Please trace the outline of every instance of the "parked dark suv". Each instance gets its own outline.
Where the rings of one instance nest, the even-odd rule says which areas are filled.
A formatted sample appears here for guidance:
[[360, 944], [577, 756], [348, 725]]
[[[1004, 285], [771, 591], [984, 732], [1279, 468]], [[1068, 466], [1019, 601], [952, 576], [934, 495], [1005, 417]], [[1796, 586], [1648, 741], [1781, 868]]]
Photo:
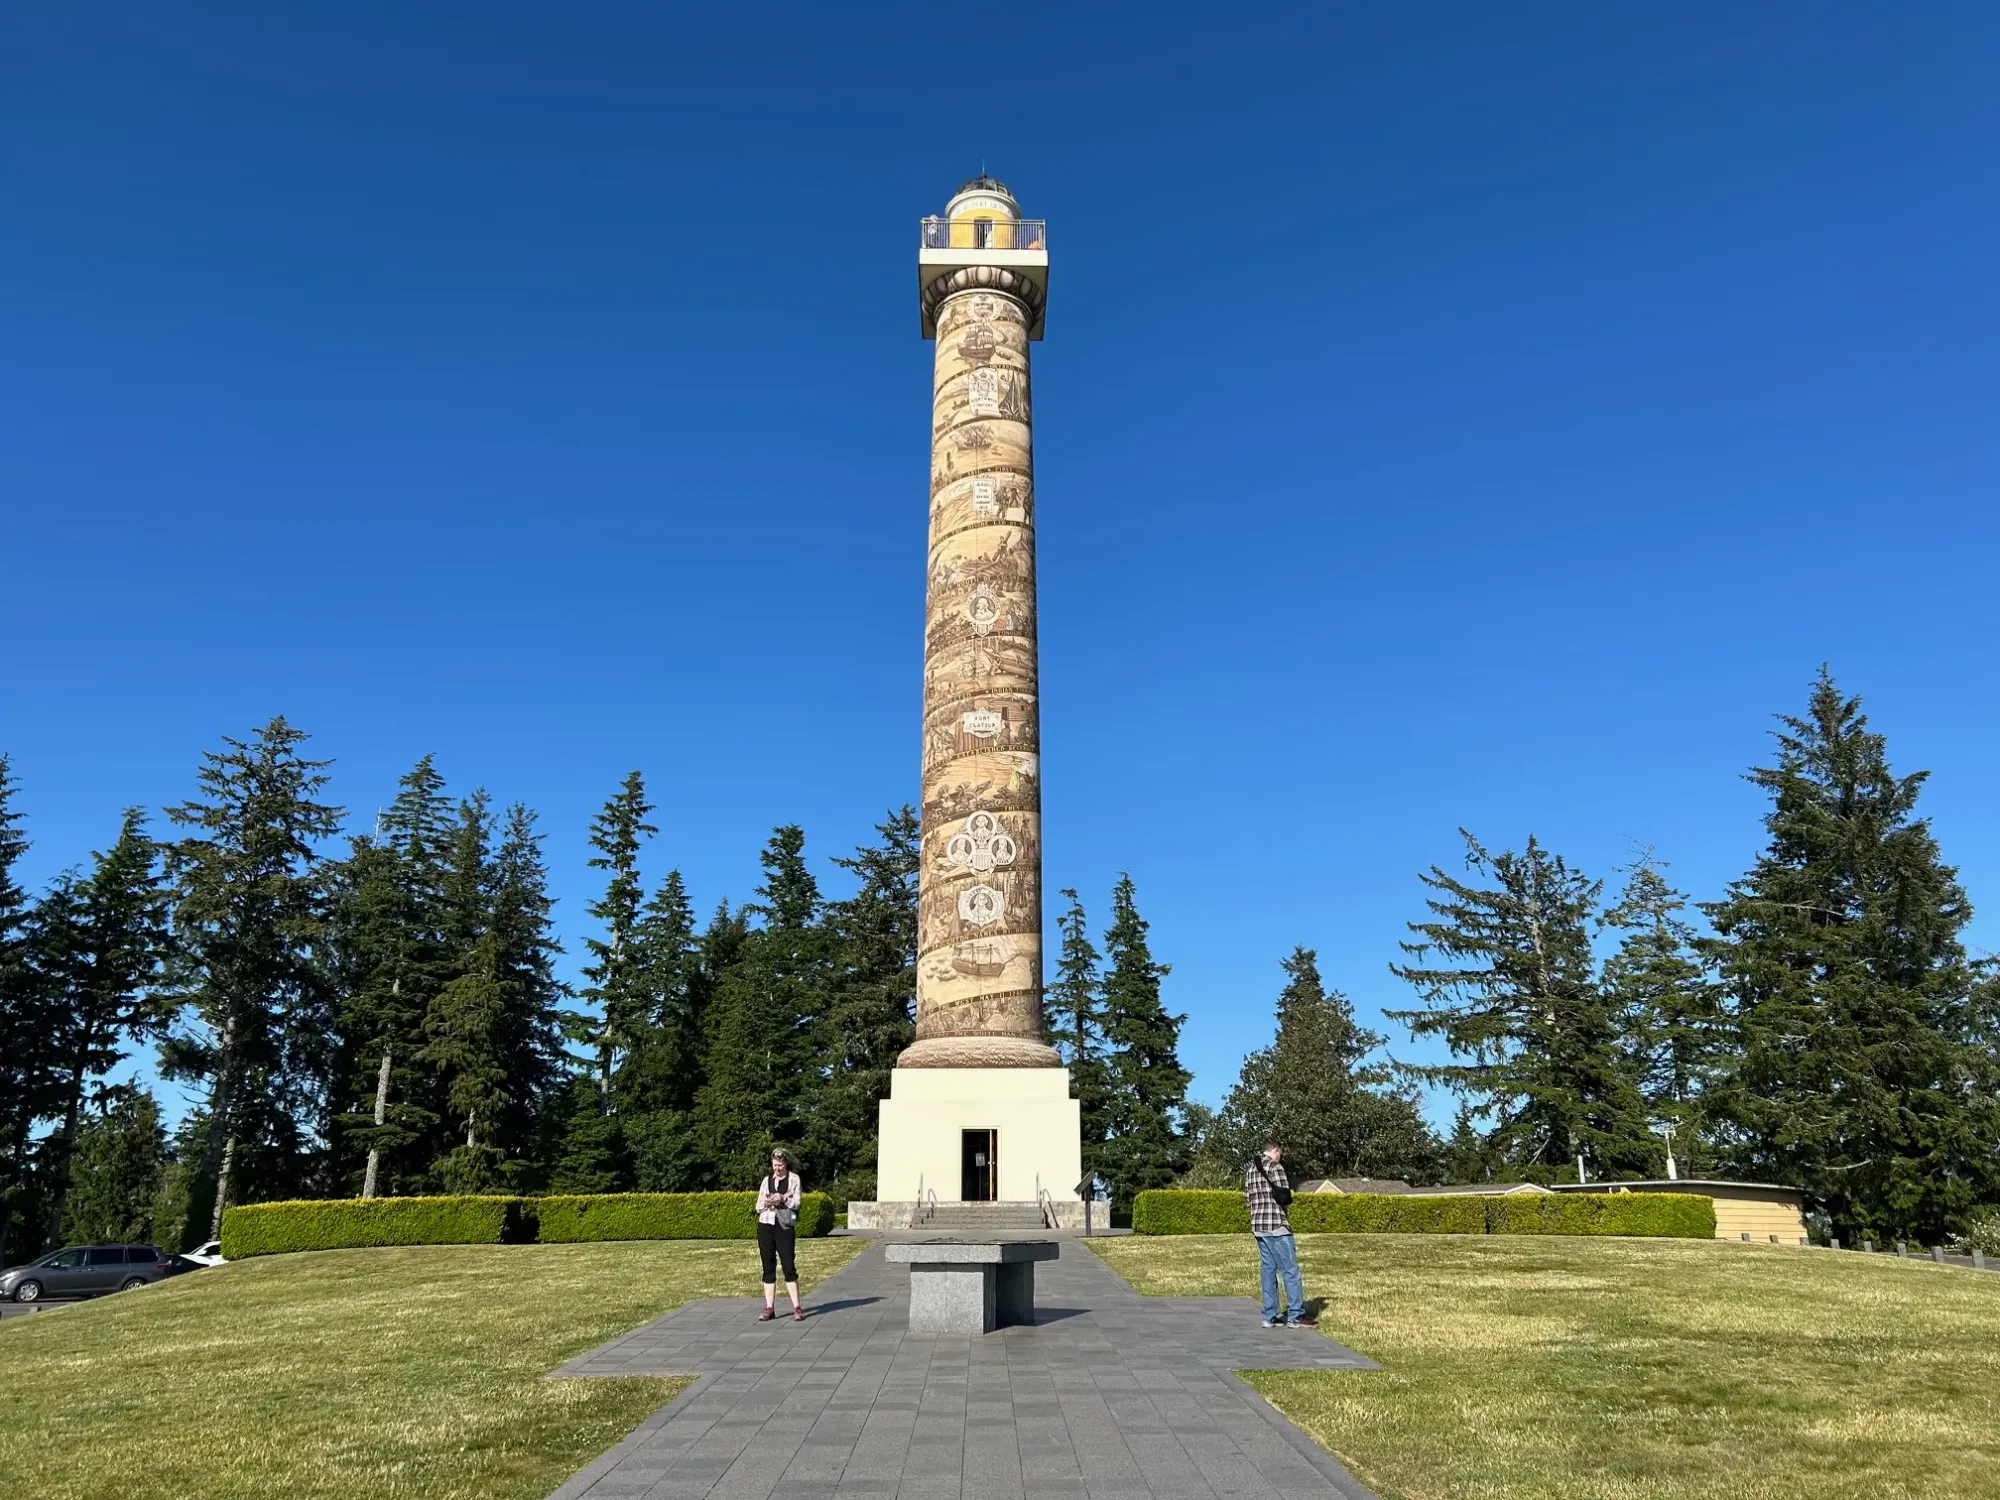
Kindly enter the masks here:
[[20, 1302], [36, 1302], [46, 1298], [92, 1296], [143, 1286], [196, 1267], [191, 1263], [152, 1246], [136, 1245], [68, 1247], [51, 1253], [29, 1265], [9, 1269], [0, 1274], [0, 1297]]

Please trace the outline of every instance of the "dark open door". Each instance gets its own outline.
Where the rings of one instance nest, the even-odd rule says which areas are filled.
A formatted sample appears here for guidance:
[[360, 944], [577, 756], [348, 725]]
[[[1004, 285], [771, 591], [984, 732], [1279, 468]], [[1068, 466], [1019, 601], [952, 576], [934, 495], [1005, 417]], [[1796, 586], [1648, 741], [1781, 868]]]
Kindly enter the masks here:
[[962, 1134], [962, 1174], [961, 1197], [964, 1201], [994, 1201], [997, 1181], [997, 1132], [990, 1130], [964, 1130]]

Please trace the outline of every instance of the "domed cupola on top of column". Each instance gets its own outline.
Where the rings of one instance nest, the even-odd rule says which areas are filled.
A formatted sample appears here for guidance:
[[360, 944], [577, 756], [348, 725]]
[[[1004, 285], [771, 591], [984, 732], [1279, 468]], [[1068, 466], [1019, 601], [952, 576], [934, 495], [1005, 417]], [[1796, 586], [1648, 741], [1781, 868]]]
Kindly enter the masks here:
[[1048, 276], [1046, 221], [1024, 217], [1019, 204], [1005, 184], [983, 172], [962, 185], [950, 198], [942, 214], [927, 215], [921, 222], [919, 266], [920, 324], [923, 337], [935, 337], [935, 310], [946, 295], [974, 284], [1008, 290], [1030, 306], [1030, 339], [1042, 339]]

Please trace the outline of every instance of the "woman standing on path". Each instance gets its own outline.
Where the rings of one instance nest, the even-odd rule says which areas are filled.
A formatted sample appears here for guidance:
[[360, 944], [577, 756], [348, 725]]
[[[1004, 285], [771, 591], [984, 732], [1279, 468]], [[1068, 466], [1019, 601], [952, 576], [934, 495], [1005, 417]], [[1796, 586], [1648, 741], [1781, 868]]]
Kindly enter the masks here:
[[775, 1316], [775, 1273], [780, 1259], [795, 1322], [805, 1317], [798, 1286], [795, 1252], [795, 1226], [801, 1195], [800, 1179], [792, 1172], [788, 1154], [781, 1149], [772, 1151], [769, 1175], [761, 1182], [757, 1201], [758, 1219], [757, 1238], [762, 1264], [764, 1306], [759, 1321], [771, 1321]]

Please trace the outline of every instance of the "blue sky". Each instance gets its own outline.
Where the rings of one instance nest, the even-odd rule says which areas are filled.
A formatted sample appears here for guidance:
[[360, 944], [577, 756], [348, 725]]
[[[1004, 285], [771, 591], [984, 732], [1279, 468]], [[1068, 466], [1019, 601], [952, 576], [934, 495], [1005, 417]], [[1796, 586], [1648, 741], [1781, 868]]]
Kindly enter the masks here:
[[930, 352], [916, 330], [915, 225], [983, 162], [1051, 225], [1052, 305], [1036, 369], [1049, 887], [1103, 894], [1129, 868], [1164, 961], [1199, 1096], [1215, 1101], [1268, 1030], [1280, 955], [1305, 942], [1366, 1016], [1408, 999], [1387, 971], [1431, 861], [1455, 862], [1461, 824], [1498, 847], [1536, 836], [1597, 874], [1649, 842], [1697, 896], [1713, 896], [1755, 856], [1761, 803], [1741, 777], [1822, 662], [1865, 700], [1900, 769], [1935, 772], [1924, 806], [1980, 909], [1974, 941], [2000, 947], [2000, 702], [1993, 690], [2000, 315], [2000, 13], [1985, 5], [1479, 5], [743, 9], [740, 20], [663, 6], [40, 7], [9, 16], [0, 54], [0, 738], [22, 780], [37, 881], [109, 841], [121, 806], [185, 797], [200, 752], [283, 711], [337, 762], [337, 798], [365, 817], [424, 751], [453, 781], [540, 809], [572, 947], [590, 890], [583, 829], [626, 770], [643, 767], [660, 803], [650, 874], [679, 864], [702, 905], [749, 891], [769, 828], [797, 820], [824, 859], [915, 793]]

